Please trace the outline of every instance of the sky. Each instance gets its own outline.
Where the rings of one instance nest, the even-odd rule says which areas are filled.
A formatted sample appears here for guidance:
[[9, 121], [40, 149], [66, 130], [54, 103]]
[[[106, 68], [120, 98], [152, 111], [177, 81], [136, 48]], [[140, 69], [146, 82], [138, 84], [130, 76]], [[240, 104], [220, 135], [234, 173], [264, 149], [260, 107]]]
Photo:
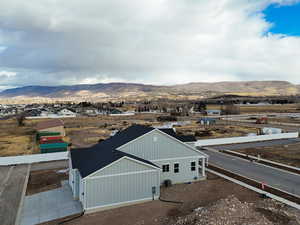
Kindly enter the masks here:
[[77, 0], [0, 0], [0, 90], [13, 87], [32, 85], [57, 85], [88, 84], [103, 82], [129, 82], [167, 85], [194, 82], [238, 81], [261, 80], [284, 80], [300, 84], [300, 0], [153, 0], [149, 1], [131, 0], [91, 0], [87, 1]]

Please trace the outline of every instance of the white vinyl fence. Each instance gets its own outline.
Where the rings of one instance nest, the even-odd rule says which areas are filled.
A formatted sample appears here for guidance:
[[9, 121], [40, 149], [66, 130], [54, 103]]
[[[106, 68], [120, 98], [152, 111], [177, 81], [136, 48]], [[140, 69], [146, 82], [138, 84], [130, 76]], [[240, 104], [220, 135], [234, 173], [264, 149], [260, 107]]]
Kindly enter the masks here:
[[298, 132], [295, 132], [291, 133], [285, 133], [266, 135], [251, 136], [239, 137], [224, 138], [210, 139], [198, 140], [195, 144], [196, 148], [198, 146], [209, 146], [216, 145], [233, 144], [242, 143], [253, 142], [264, 141], [282, 139], [295, 138], [299, 137], [299, 133]]
[[0, 157], [0, 166], [14, 165], [17, 164], [28, 164], [42, 162], [54, 161], [61, 160], [67, 160], [68, 158], [68, 152], [59, 152], [55, 153], [50, 153], [38, 154], [26, 155], [16, 156]]

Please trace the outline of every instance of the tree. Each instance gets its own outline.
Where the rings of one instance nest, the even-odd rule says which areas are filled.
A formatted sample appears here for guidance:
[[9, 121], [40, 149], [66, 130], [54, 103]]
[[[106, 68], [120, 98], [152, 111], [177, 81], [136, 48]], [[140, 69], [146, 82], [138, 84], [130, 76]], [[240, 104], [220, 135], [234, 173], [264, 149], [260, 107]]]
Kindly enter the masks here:
[[236, 105], [232, 104], [225, 104], [227, 105], [222, 105], [221, 110], [223, 115], [229, 115], [240, 114], [240, 107]]
[[21, 127], [19, 126], [24, 126], [25, 125], [24, 122], [25, 118], [25, 114], [23, 113], [22, 113], [18, 115], [17, 116], [16, 118], [18, 126]]

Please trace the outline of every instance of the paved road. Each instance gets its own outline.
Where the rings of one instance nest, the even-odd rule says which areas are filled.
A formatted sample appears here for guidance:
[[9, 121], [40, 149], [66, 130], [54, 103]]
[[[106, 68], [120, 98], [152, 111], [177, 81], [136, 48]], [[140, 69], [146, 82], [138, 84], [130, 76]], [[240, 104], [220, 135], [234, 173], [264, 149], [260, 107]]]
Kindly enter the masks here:
[[250, 148], [264, 147], [273, 146], [278, 146], [291, 144], [300, 143], [300, 138], [293, 138], [289, 139], [271, 140], [270, 141], [254, 142], [249, 143], [233, 144], [225, 145], [211, 146], [214, 148], [220, 150], [236, 150]]
[[298, 175], [271, 168], [266, 166], [248, 161], [232, 156], [217, 152], [205, 150], [207, 151], [203, 151], [210, 156], [209, 161], [212, 164], [241, 175], [255, 180], [260, 182], [264, 182], [269, 185], [287, 192], [295, 194], [300, 196], [300, 175]]
[[0, 167], [0, 225], [13, 225], [16, 221], [21, 200], [24, 196], [23, 195], [24, 184], [28, 178], [27, 175], [28, 165], [21, 165], [17, 166], [10, 166]]

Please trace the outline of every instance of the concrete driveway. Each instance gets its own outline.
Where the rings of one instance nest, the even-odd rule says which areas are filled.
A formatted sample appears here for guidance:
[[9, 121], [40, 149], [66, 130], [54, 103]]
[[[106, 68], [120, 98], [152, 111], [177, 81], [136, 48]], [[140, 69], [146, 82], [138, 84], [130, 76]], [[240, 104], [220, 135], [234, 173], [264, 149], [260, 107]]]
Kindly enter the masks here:
[[82, 212], [82, 208], [79, 201], [73, 200], [72, 193], [71, 189], [66, 181], [64, 181], [61, 188], [56, 189], [36, 194], [30, 196], [26, 196], [23, 208], [22, 216], [21, 221], [21, 225], [31, 225], [38, 224], [44, 222], [50, 221], [72, 215], [77, 214]]
[[277, 188], [290, 193], [300, 196], [300, 175], [298, 175], [281, 170], [273, 168], [256, 163], [241, 159], [237, 157], [232, 156], [217, 152], [211, 151], [206, 150], [205, 153], [209, 155], [209, 163], [220, 167], [238, 174], [255, 180], [260, 182], [264, 182], [272, 187]]
[[29, 173], [30, 165], [20, 165], [16, 166], [0, 166], [0, 225], [9, 225], [18, 224], [20, 218], [22, 201], [24, 199]]

